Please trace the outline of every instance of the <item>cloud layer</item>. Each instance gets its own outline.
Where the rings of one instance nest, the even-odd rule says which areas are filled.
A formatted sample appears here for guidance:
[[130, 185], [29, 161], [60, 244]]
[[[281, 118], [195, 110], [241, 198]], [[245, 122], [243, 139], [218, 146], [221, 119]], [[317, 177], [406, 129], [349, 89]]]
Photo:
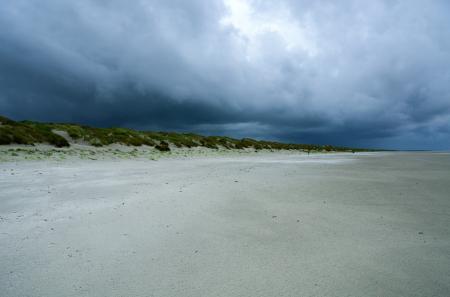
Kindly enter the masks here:
[[4, 3], [0, 8], [0, 112], [12, 118], [51, 121], [71, 121], [102, 126], [126, 126], [144, 129], [190, 130], [213, 134], [227, 134], [299, 142], [310, 142], [398, 148], [450, 148], [450, 4], [446, 1], [393, 0], [365, 1], [350, 0], [336, 1], [200, 0], [143, 1], [93, 0], [66, 1], [50, 0], [35, 1], [15, 0]]

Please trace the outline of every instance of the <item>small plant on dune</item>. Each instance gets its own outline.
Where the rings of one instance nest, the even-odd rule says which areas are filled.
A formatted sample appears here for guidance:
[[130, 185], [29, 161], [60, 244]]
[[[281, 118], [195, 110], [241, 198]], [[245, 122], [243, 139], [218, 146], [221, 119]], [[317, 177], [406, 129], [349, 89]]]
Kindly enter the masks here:
[[170, 151], [170, 148], [168, 143], [164, 141], [162, 141], [157, 145], [155, 147], [156, 149], [162, 152], [166, 152]]

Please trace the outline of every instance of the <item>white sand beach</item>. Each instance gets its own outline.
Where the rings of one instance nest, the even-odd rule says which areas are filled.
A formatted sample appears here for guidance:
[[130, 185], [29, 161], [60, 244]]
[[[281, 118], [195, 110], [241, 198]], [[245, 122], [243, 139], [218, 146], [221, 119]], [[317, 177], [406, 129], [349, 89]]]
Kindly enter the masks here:
[[396, 153], [384, 152], [352, 154], [257, 154], [185, 158], [84, 160], [80, 159], [0, 162], [0, 297], [127, 296], [133, 297], [196, 296], [268, 296], [450, 296], [450, 153]]

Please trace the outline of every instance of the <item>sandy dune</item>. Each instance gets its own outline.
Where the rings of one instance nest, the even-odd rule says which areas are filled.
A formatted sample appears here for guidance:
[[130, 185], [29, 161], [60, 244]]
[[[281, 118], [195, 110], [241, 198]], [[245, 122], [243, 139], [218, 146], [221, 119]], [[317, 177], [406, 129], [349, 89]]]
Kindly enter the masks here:
[[186, 296], [450, 296], [450, 155], [442, 153], [370, 153], [360, 154], [238, 156], [150, 161], [124, 160], [33, 161], [0, 163], [0, 296], [109, 296]]

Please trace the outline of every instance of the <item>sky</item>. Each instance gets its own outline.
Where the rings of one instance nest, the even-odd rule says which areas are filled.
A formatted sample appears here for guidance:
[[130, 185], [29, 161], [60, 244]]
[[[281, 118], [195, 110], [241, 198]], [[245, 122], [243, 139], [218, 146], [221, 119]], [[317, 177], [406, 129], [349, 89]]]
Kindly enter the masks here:
[[311, 143], [394, 149], [450, 149], [450, 2], [446, 0], [339, 0], [164, 0], [82, 0], [72, 1], [50, 0], [5, 0], [0, 7], [0, 114], [16, 120], [30, 120], [80, 123], [102, 127], [119, 126], [147, 130], [189, 131], [210, 135], [224, 135], [300, 143]]

